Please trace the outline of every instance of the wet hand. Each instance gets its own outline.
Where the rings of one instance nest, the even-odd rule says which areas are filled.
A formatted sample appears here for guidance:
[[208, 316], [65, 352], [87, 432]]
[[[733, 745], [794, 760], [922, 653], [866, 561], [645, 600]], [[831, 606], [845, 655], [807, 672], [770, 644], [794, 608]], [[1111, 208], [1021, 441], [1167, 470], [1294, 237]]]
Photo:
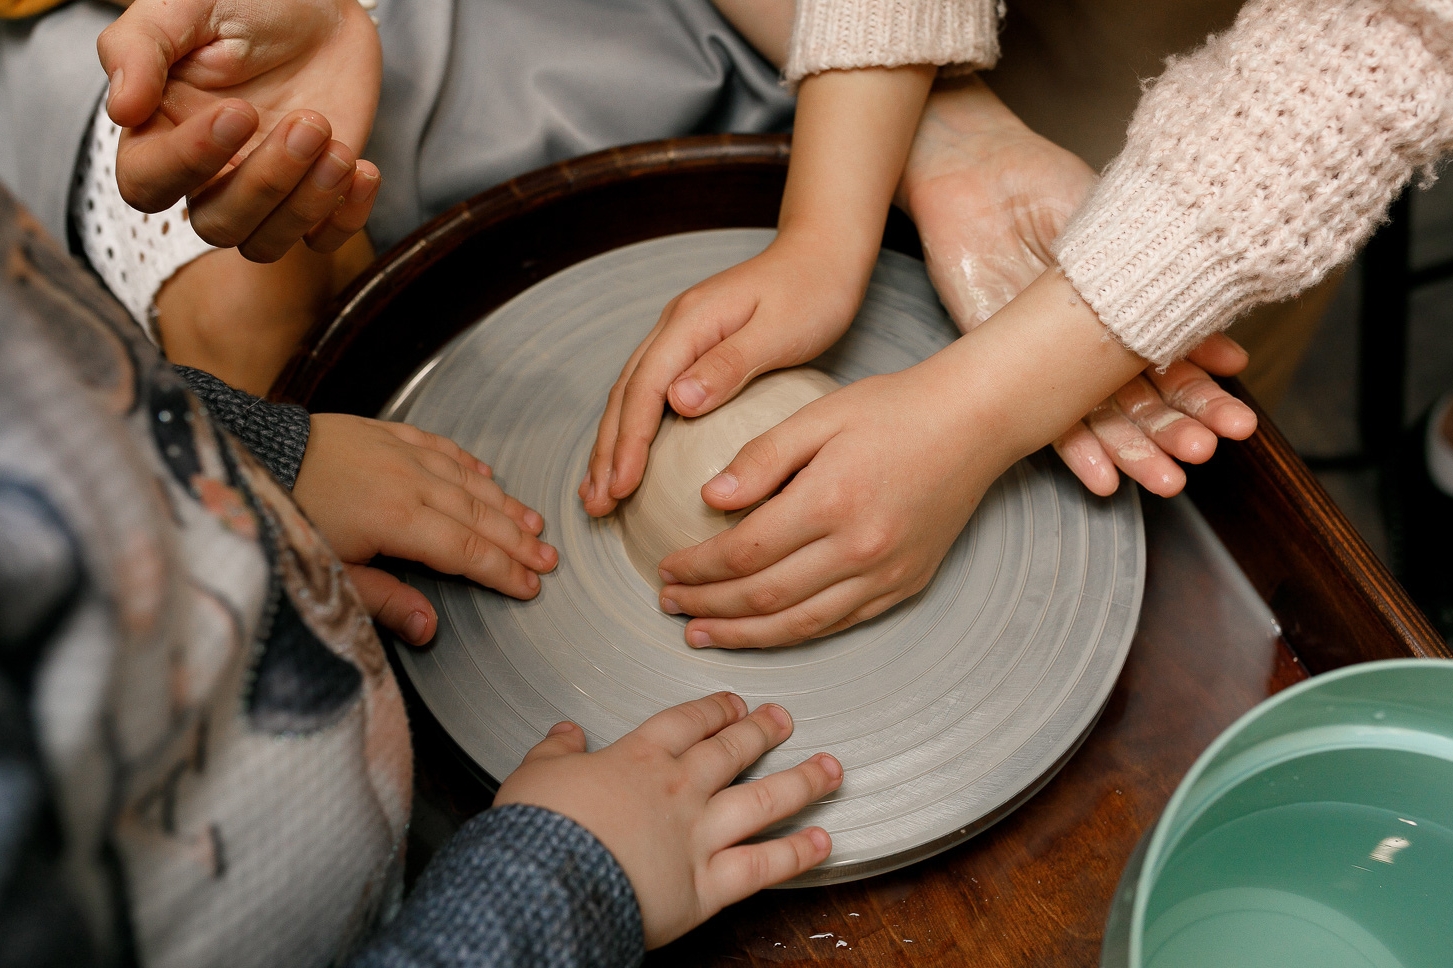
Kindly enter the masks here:
[[[896, 200], [913, 218], [921, 235], [929, 274], [944, 304], [962, 332], [970, 331], [1004, 306], [1055, 262], [1051, 246], [1095, 183], [1095, 174], [1082, 160], [1029, 129], [980, 80], [973, 79], [939, 87], [929, 99]], [[1056, 452], [1089, 489], [1104, 496], [1117, 490], [1120, 471], [1161, 496], [1172, 496], [1184, 487], [1185, 475], [1176, 462], [1199, 463], [1211, 458], [1218, 438], [1243, 439], [1255, 430], [1255, 414], [1208, 377], [1236, 375], [1247, 363], [1245, 352], [1219, 334], [1163, 375], [1152, 370], [1128, 383], [1055, 443]]]
[[1183, 489], [1187, 478], [1179, 463], [1202, 464], [1214, 454], [1218, 438], [1241, 440], [1253, 434], [1257, 423], [1256, 413], [1217, 384], [1211, 376], [1236, 376], [1248, 363], [1246, 351], [1223, 334], [1214, 334], [1187, 357], [1159, 373], [1154, 367], [1129, 382], [1053, 443], [1061, 459], [1091, 491], [1104, 497], [1116, 492], [1121, 471], [1159, 497], [1172, 497]]

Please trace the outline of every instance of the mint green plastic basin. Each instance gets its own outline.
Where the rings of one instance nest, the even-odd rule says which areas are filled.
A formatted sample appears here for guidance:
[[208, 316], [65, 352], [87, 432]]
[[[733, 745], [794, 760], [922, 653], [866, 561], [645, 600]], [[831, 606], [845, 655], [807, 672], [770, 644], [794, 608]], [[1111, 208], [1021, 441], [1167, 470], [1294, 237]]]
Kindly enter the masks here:
[[1106, 968], [1411, 968], [1453, 966], [1453, 662], [1409, 659], [1362, 664], [1322, 675], [1277, 694], [1238, 720], [1200, 757], [1180, 785], [1150, 836], [1141, 842], [1121, 879], [1106, 930], [1101, 963]]

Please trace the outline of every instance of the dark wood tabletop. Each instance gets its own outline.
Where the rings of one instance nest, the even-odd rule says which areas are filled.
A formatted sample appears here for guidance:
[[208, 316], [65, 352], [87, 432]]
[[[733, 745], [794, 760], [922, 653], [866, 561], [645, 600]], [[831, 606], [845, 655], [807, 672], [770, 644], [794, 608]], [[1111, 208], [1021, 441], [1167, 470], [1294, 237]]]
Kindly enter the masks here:
[[[1261, 700], [1310, 675], [1359, 661], [1400, 656], [1453, 656], [1263, 413], [1261, 429], [1246, 443], [1223, 443], [1210, 463], [1189, 473], [1188, 497], [1169, 502], [1143, 495], [1149, 565], [1141, 620], [1126, 666], [1096, 727], [1063, 769], [1019, 810], [967, 844], [901, 871], [841, 886], [762, 892], [647, 958], [654, 965], [785, 965], [827, 962], [860, 965], [1087, 966], [1097, 964], [1102, 930], [1121, 869], [1196, 757], [1227, 726]], [[280, 379], [272, 394], [319, 409], [374, 415], [417, 366], [482, 315], [553, 271], [624, 244], [684, 230], [774, 224], [785, 175], [788, 141], [774, 137], [710, 136], [616, 149], [543, 169], [478, 196], [445, 213], [385, 255], [344, 296]], [[489, 787], [404, 683], [416, 736], [418, 778], [411, 869], [461, 821], [489, 804]], [[884, 245], [920, 255], [911, 224], [895, 213]]]

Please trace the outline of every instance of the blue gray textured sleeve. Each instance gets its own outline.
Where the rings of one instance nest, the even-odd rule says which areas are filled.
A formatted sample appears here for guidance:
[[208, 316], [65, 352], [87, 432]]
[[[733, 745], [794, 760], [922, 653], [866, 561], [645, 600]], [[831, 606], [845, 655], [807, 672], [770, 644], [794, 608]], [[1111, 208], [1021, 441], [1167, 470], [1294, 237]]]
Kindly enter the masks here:
[[177, 371], [215, 419], [230, 432], [287, 488], [293, 488], [307, 446], [310, 430], [310, 416], [302, 406], [269, 402], [233, 387], [204, 371], [184, 366], [175, 366]]
[[643, 931], [634, 891], [616, 860], [593, 835], [566, 817], [538, 807], [511, 805], [483, 812], [466, 823], [427, 866], [397, 918], [352, 962], [352, 968], [507, 968], [533, 966], [610, 968], [639, 965], [644, 955]]

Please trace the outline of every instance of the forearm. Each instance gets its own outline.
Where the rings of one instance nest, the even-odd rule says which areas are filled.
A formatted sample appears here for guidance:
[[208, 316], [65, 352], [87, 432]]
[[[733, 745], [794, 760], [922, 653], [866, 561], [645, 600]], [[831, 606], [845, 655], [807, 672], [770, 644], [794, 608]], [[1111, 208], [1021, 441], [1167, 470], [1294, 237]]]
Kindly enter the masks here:
[[778, 225], [783, 238], [806, 241], [820, 250], [837, 254], [842, 271], [858, 276], [865, 285], [877, 253], [889, 205], [902, 172], [935, 71], [927, 66], [825, 72], [806, 79], [800, 88], [792, 157]]
[[352, 964], [352, 968], [511, 968], [545, 964], [563, 967], [636, 965], [644, 954], [643, 930], [634, 890], [615, 859], [588, 831], [564, 817], [537, 807], [514, 805], [490, 810], [470, 820], [429, 864], [398, 916]]
[[996, 465], [1006, 467], [1056, 439], [1091, 409], [1145, 368], [1147, 362], [1116, 340], [1061, 273], [1050, 269], [995, 315], [920, 366], [924, 377], [940, 385], [940, 397], [959, 423], [960, 434], [977, 452], [985, 450]]

